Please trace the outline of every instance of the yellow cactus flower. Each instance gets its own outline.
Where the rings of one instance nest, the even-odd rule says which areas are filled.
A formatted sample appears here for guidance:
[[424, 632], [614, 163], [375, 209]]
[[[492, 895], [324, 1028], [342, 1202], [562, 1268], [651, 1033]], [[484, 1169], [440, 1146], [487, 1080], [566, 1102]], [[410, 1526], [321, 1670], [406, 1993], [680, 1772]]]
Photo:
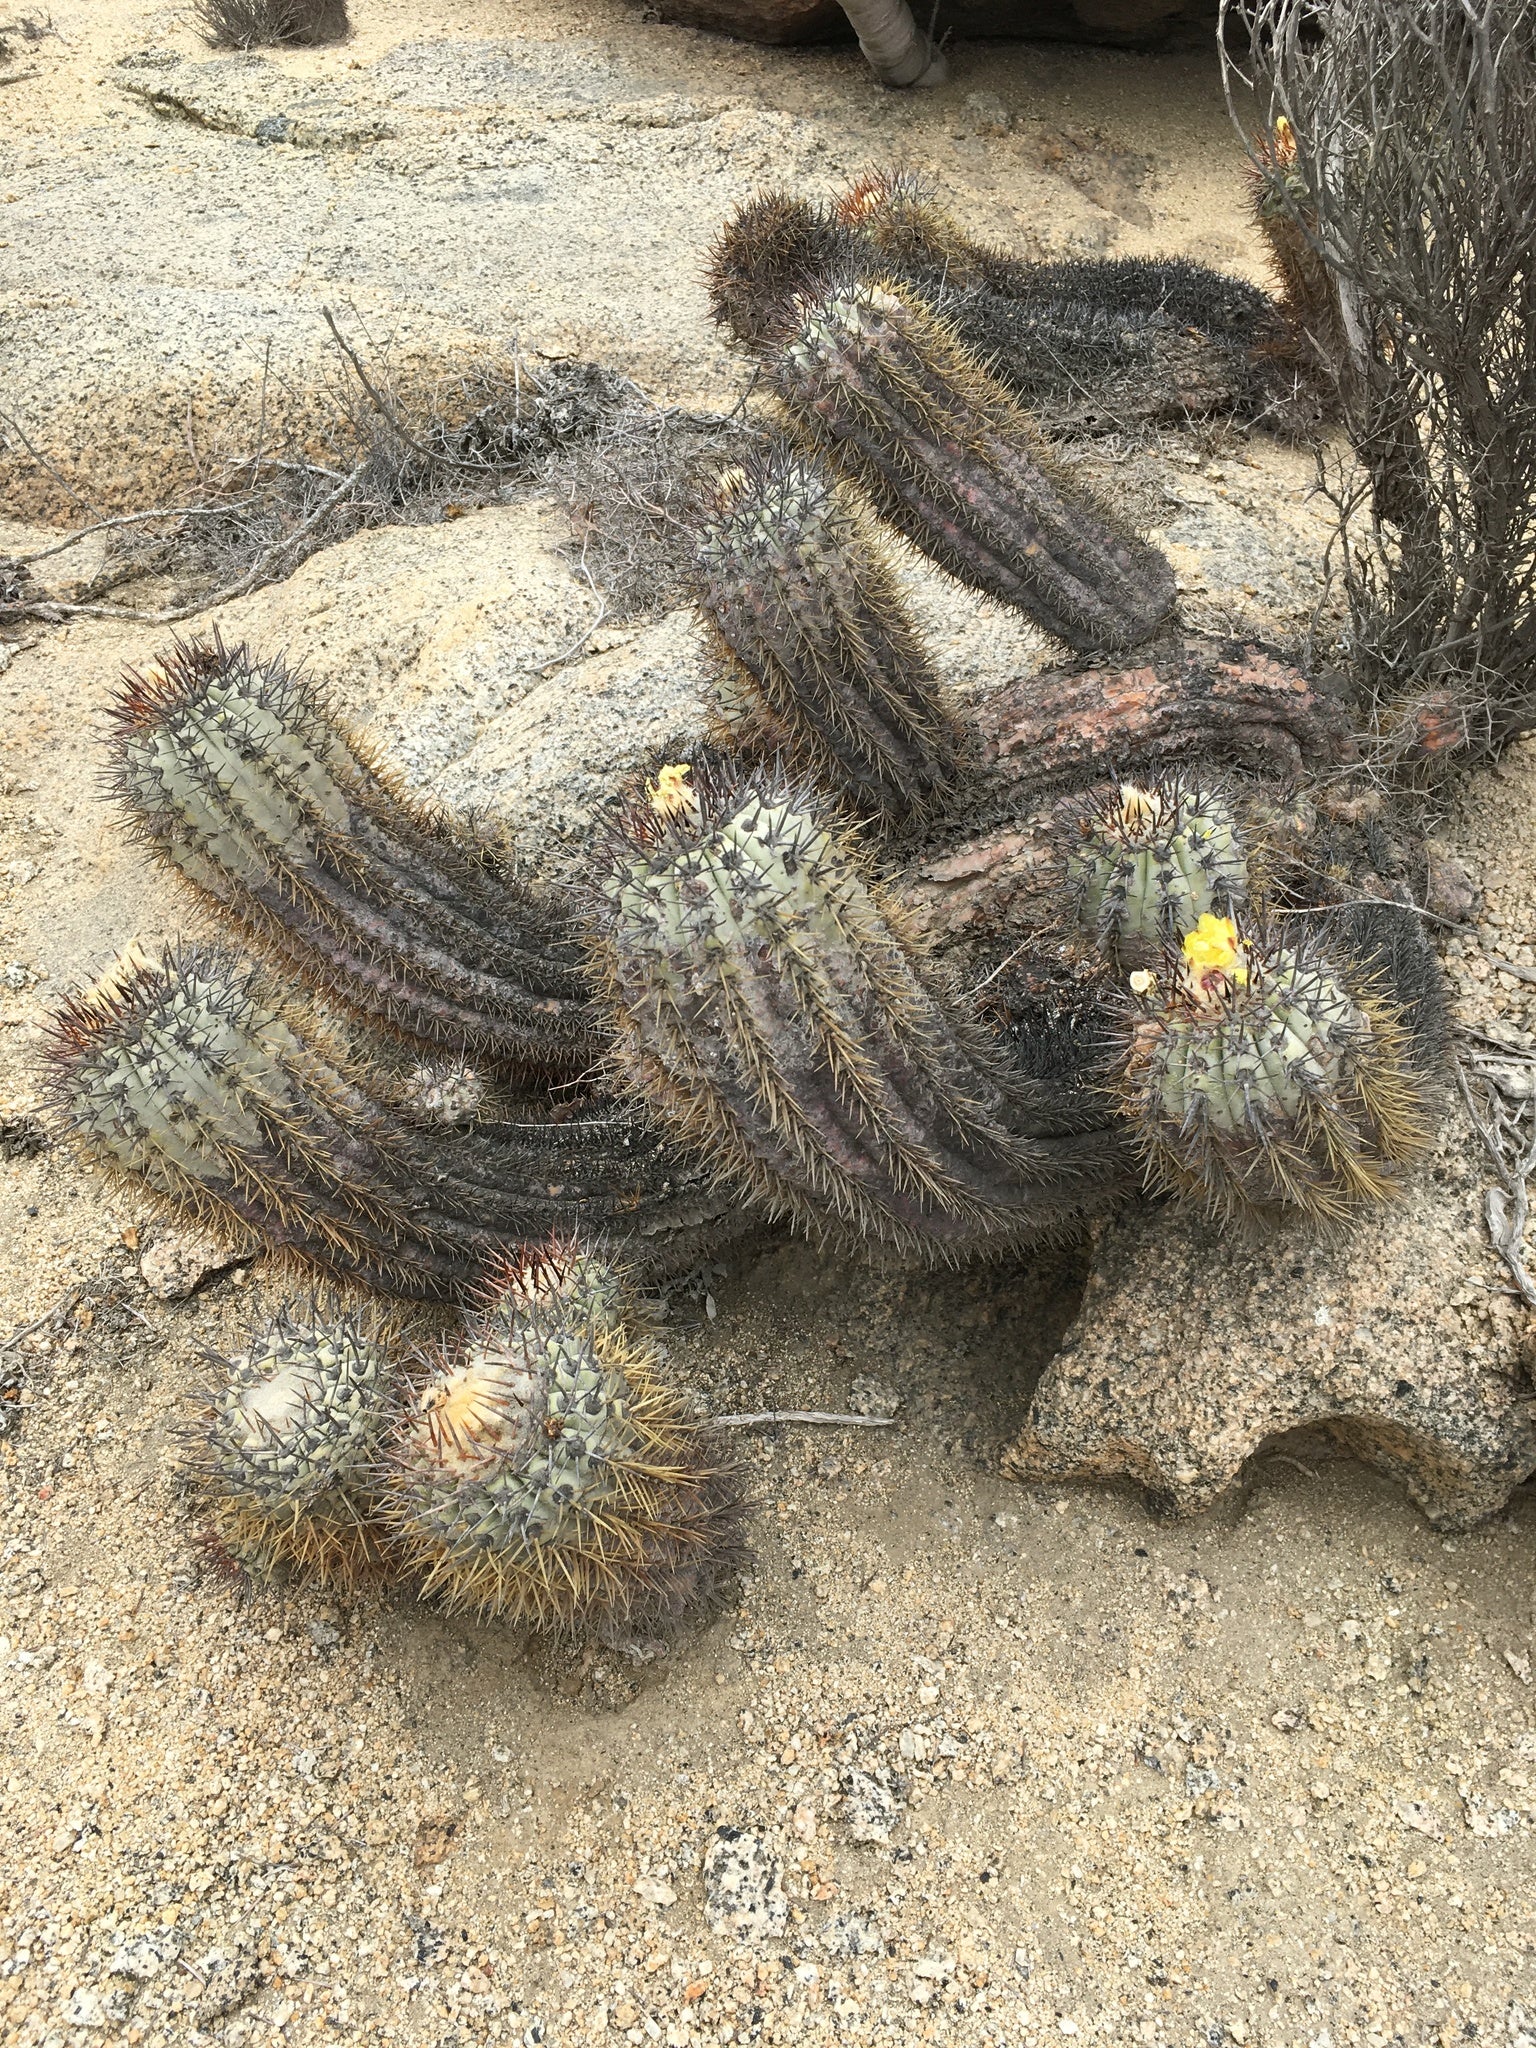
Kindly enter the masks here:
[[1222, 981], [1231, 987], [1246, 987], [1249, 977], [1247, 964], [1233, 920], [1207, 912], [1201, 916], [1195, 928], [1184, 936], [1183, 951], [1186, 973], [1195, 992], [1200, 995], [1217, 994], [1214, 984]]
[[652, 810], [659, 818], [666, 819], [696, 808], [697, 798], [690, 781], [692, 767], [687, 763], [663, 765], [659, 770], [655, 782], [647, 786], [647, 794]]
[[1277, 116], [1273, 125], [1273, 162], [1282, 169], [1292, 166], [1297, 158], [1297, 144], [1293, 125], [1284, 114]]

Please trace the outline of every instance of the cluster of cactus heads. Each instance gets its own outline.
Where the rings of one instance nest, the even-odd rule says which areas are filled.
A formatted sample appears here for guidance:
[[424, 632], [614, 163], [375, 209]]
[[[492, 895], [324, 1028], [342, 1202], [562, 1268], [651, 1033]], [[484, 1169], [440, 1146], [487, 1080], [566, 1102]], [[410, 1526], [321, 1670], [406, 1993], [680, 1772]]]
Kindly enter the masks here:
[[278, 659], [261, 659], [216, 637], [206, 643], [182, 644], [144, 674], [131, 674], [112, 712], [110, 786], [135, 837], [275, 961], [341, 1007], [422, 1044], [464, 1050], [535, 1078], [580, 1073], [600, 1049], [570, 918], [553, 914], [494, 857], [436, 814], [415, 806], [344, 732], [317, 691]]
[[1248, 902], [1248, 861], [1233, 804], [1224, 789], [1167, 773], [1144, 784], [1122, 783], [1083, 802], [1069, 826], [1068, 883], [1077, 893], [1078, 921], [1115, 962], [1129, 968], [1145, 967], [1212, 912], [1230, 916]]
[[1120, 1146], [1112, 1128], [1081, 1129], [1080, 1100], [1069, 1079], [1011, 1071], [985, 1034], [933, 975], [872, 887], [851, 847], [811, 793], [773, 770], [669, 767], [615, 835], [605, 887], [607, 979], [623, 1072], [680, 1134], [755, 1192], [764, 1208], [824, 1239], [867, 1238], [937, 1257], [1058, 1234], [1104, 1198], [1121, 1176]]
[[933, 311], [877, 282], [854, 281], [798, 300], [794, 328], [772, 364], [773, 385], [795, 430], [838, 471], [861, 488], [895, 528], [961, 580], [1009, 604], [1080, 651], [1121, 649], [1146, 641], [1169, 619], [1177, 594], [1167, 559], [1061, 472], [1018, 403]]
[[[267, 958], [266, 974], [226, 951], [183, 947], [124, 967], [62, 1010], [52, 1035], [52, 1098], [88, 1157], [228, 1236], [403, 1300], [474, 1300], [487, 1275], [562, 1230], [651, 1271], [683, 1271], [761, 1219], [784, 1218], [815, 1237], [949, 1259], [1065, 1233], [1126, 1189], [1136, 1139], [1160, 1176], [1228, 1211], [1324, 1215], [1390, 1191], [1424, 1124], [1423, 1032], [1402, 989], [1418, 970], [1403, 949], [1275, 945], [1258, 921], [1246, 818], [1264, 810], [1199, 766], [1199, 734], [1256, 723], [1225, 667], [1164, 634], [1176, 594], [1170, 564], [1058, 471], [1017, 399], [935, 309], [934, 274], [956, 303], [1095, 307], [1114, 319], [1182, 322], [1252, 354], [1268, 314], [1245, 288], [1185, 266], [1021, 265], [966, 238], [914, 181], [868, 179], [828, 209], [769, 194], [732, 222], [714, 253], [716, 311], [759, 352], [792, 440], [767, 436], [716, 482], [696, 539], [700, 608], [727, 654], [740, 698], [732, 740], [752, 761], [666, 766], [621, 815], [580, 890], [538, 895], [461, 826], [410, 801], [300, 675], [221, 640], [182, 646], [129, 684], [113, 712], [110, 788], [137, 837]], [[974, 799], [1020, 811], [1042, 788], [990, 756], [984, 713], [961, 732], [871, 516], [1083, 651], [1142, 647], [1139, 667], [1076, 677], [1091, 714], [1057, 713], [1043, 774], [1100, 792], [1076, 803], [1045, 928], [1013, 932], [983, 1020], [926, 955], [853, 834], [862, 826], [910, 838]], [[445, 1414], [502, 1400], [500, 1379], [462, 1352]], [[1139, 990], [1115, 1102], [1112, 980], [1129, 974]], [[1216, 928], [1233, 934], [1227, 970], [1198, 975], [1187, 950]], [[1316, 703], [1276, 666], [1275, 702]], [[1149, 764], [1136, 780], [1106, 776], [1124, 759]], [[1188, 751], [1196, 765], [1175, 775], [1157, 762]]]
[[285, 1308], [258, 1334], [245, 1354], [226, 1362], [226, 1377], [211, 1392], [188, 1442], [187, 1472], [209, 1511], [211, 1537], [257, 1583], [292, 1574], [348, 1590], [384, 1580], [392, 1566], [374, 1507], [376, 1469], [392, 1391], [394, 1364], [387, 1333], [346, 1314], [325, 1314], [314, 1301]]
[[399, 1340], [309, 1305], [284, 1309], [226, 1369], [191, 1431], [185, 1470], [209, 1522], [207, 1537], [255, 1582], [306, 1578], [347, 1591], [405, 1583], [447, 1607], [558, 1632], [620, 1633], [674, 1623], [709, 1612], [741, 1552], [740, 1474], [709, 1427], [691, 1418], [666, 1378], [619, 1271], [572, 1241], [557, 1241], [492, 1272], [485, 1303], [412, 1374], [399, 1367]]
[[955, 777], [954, 729], [940, 687], [883, 552], [867, 521], [810, 457], [776, 440], [721, 475], [699, 540], [700, 603], [743, 680], [748, 708], [732, 735], [736, 742], [782, 752], [803, 765], [854, 814], [899, 823], [929, 815]]
[[408, 1300], [455, 1300], [474, 1291], [486, 1262], [562, 1227], [623, 1234], [639, 1254], [689, 1267], [722, 1205], [700, 1167], [678, 1163], [641, 1110], [598, 1103], [564, 1116], [525, 1117], [445, 1131], [399, 1107], [374, 1074], [335, 1044], [324, 1028], [286, 1004], [270, 980], [237, 956], [211, 949], [170, 949], [157, 961], [130, 959], [61, 1010], [51, 1034], [50, 1087], [62, 1120], [93, 1164], [133, 1179], [174, 1208], [239, 1243], [253, 1237], [302, 1264]]
[[737, 1474], [711, 1431], [685, 1414], [613, 1268], [569, 1247], [495, 1275], [492, 1302], [434, 1357], [403, 1407], [389, 1442], [380, 1507], [407, 1569], [450, 1608], [552, 1627], [646, 1627], [709, 1608], [739, 1551], [741, 1511]]
[[1412, 1033], [1385, 980], [1362, 971], [1346, 950], [1287, 940], [1207, 912], [1166, 957], [1160, 971], [1133, 973], [1130, 1053], [1122, 1078], [1124, 1104], [1155, 1184], [1197, 1197], [1218, 1217], [1270, 1220], [1297, 1212], [1325, 1225], [1340, 1223], [1357, 1205], [1388, 1199], [1431, 1137], [1423, 1079]]

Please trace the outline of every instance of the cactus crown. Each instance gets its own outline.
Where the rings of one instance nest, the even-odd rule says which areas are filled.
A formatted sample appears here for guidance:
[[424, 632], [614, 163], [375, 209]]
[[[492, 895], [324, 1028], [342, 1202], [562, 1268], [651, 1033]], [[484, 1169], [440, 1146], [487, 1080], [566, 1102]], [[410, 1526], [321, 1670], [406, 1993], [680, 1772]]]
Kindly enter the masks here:
[[1279, 944], [1266, 933], [1207, 912], [1167, 956], [1161, 977], [1141, 972], [1132, 977], [1134, 1016], [1125, 1098], [1155, 1180], [1201, 1195], [1218, 1215], [1259, 1217], [1294, 1210], [1324, 1223], [1338, 1222], [1357, 1202], [1385, 1200], [1396, 1191], [1398, 1167], [1421, 1153], [1430, 1136], [1423, 1083], [1403, 1017], [1376, 979], [1307, 941]]
[[1208, 912], [1230, 913], [1246, 903], [1249, 883], [1247, 860], [1232, 802], [1221, 788], [1168, 774], [1147, 784], [1124, 783], [1083, 803], [1069, 827], [1068, 881], [1077, 894], [1079, 921], [1109, 953], [1125, 964], [1140, 964], [1157, 956], [1169, 941], [1177, 941]]
[[658, 1378], [654, 1349], [626, 1326], [626, 1291], [611, 1266], [566, 1245], [495, 1275], [489, 1307], [469, 1320], [463, 1339], [436, 1356], [396, 1427], [383, 1474], [385, 1513], [425, 1585], [451, 1605], [567, 1629], [598, 1621], [634, 1625], [706, 1601], [734, 1553], [739, 1512], [733, 1477]]
[[999, 253], [973, 242], [936, 200], [936, 187], [919, 173], [900, 168], [871, 171], [858, 179], [838, 198], [834, 217], [856, 235], [877, 261], [883, 261], [900, 271], [942, 268], [948, 288], [957, 292], [989, 283], [994, 273], [1020, 270]]
[[210, 1499], [217, 1533], [224, 1550], [256, 1577], [267, 1577], [286, 1564], [333, 1581], [353, 1582], [379, 1568], [382, 1553], [369, 1525], [368, 1486], [385, 1418], [392, 1366], [382, 1337], [355, 1318], [326, 1316], [312, 1303], [287, 1306], [258, 1334], [246, 1354], [224, 1363], [228, 1377], [210, 1394], [188, 1458], [198, 1487]]
[[796, 294], [808, 288], [815, 279], [848, 261], [850, 239], [833, 216], [825, 210], [784, 192], [768, 191], [752, 197], [728, 219], [711, 248], [706, 271], [712, 317], [746, 347], [756, 352], [771, 347], [783, 330]]
[[777, 439], [720, 475], [698, 545], [702, 607], [741, 676], [750, 707], [735, 719], [735, 737], [784, 752], [858, 814], [904, 822], [930, 811], [954, 773], [954, 742], [940, 688], [883, 550], [869, 526], [816, 461]]

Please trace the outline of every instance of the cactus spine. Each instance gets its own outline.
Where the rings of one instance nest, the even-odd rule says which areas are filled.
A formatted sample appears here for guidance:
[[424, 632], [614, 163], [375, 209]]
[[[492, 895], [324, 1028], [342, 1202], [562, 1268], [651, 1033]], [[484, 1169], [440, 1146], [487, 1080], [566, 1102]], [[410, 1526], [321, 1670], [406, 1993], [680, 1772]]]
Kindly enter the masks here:
[[698, 548], [703, 609], [755, 694], [755, 732], [859, 814], [898, 821], [925, 816], [953, 776], [955, 751], [937, 680], [877, 540], [816, 463], [778, 443], [722, 475]]
[[884, 913], [847, 848], [802, 793], [776, 774], [667, 768], [616, 839], [606, 883], [608, 976], [622, 1067], [677, 1128], [758, 1193], [767, 1207], [821, 1237], [862, 1235], [937, 1255], [1044, 1234], [1069, 1224], [1115, 1179], [1119, 1158], [1112, 1132], [1078, 1132], [1071, 1085], [1007, 1074], [995, 1045], [927, 982], [912, 948]]
[[501, 1616], [551, 1629], [631, 1629], [708, 1608], [738, 1555], [741, 1508], [735, 1472], [707, 1430], [691, 1422], [663, 1377], [655, 1347], [635, 1325], [627, 1293], [612, 1267], [568, 1245], [498, 1275], [491, 1305], [433, 1360], [393, 1431], [380, 1481], [383, 1514], [411, 1569], [452, 1609]]
[[485, 1124], [460, 1132], [435, 1130], [403, 1111], [304, 1020], [284, 1011], [256, 972], [230, 954], [193, 950], [124, 964], [99, 988], [67, 1003], [52, 1027], [51, 1090], [60, 1118], [93, 1163], [133, 1178], [176, 1209], [240, 1241], [254, 1234], [274, 1251], [405, 1299], [456, 1299], [472, 1289], [484, 1261], [562, 1226], [620, 1235], [648, 1258], [691, 1265], [722, 1204], [707, 1191], [702, 1170], [675, 1163], [643, 1116], [602, 1109], [577, 1117]]
[[113, 713], [111, 788], [134, 833], [155, 857], [210, 898], [265, 950], [345, 1008], [429, 1045], [451, 1045], [538, 1076], [579, 1072], [599, 1050], [577, 943], [490, 855], [454, 831], [443, 817], [411, 804], [347, 737], [315, 690], [278, 660], [261, 660], [216, 638], [211, 643], [182, 644], [145, 675], [131, 675]]
[[1146, 966], [1211, 912], [1230, 915], [1248, 900], [1248, 867], [1236, 817], [1225, 793], [1168, 775], [1146, 786], [1126, 783], [1081, 805], [1069, 827], [1068, 879], [1077, 894], [1079, 921], [1108, 953], [1125, 966]]
[[287, 1307], [259, 1333], [246, 1354], [226, 1362], [227, 1377], [210, 1395], [189, 1447], [190, 1476], [209, 1506], [214, 1533], [225, 1552], [259, 1581], [291, 1571], [348, 1589], [385, 1574], [387, 1554], [374, 1518], [371, 1488], [393, 1372], [386, 1344], [353, 1317], [325, 1318], [312, 1303]]
[[1176, 595], [1172, 568], [1157, 550], [1117, 524], [1108, 510], [1056, 474], [1025, 413], [931, 312], [882, 285], [855, 283], [800, 301], [798, 329], [774, 361], [775, 385], [796, 428], [845, 475], [858, 482], [896, 527], [959, 578], [1022, 610], [1079, 651], [1120, 649], [1149, 638], [1171, 613]]
[[1282, 945], [1207, 913], [1169, 956], [1162, 975], [1134, 973], [1130, 1055], [1123, 1080], [1124, 1099], [1154, 1181], [1201, 1198], [1217, 1217], [1274, 1218], [1294, 1211], [1326, 1224], [1339, 1222], [1356, 1204], [1386, 1200], [1397, 1191], [1401, 1167], [1423, 1152], [1431, 1132], [1424, 1083], [1410, 1033], [1382, 981], [1307, 944]]

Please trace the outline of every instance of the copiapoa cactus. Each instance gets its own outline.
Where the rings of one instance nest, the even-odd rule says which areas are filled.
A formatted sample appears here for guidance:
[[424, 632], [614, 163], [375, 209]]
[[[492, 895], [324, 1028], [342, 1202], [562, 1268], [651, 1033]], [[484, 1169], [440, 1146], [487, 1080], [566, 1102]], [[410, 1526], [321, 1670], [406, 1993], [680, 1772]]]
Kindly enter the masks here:
[[1159, 957], [1170, 942], [1177, 944], [1208, 913], [1232, 914], [1248, 901], [1248, 864], [1233, 803], [1221, 789], [1169, 774], [1144, 784], [1125, 783], [1080, 805], [1069, 821], [1068, 880], [1077, 897], [1079, 922], [1122, 966], [1142, 966]]
[[437, 814], [415, 806], [345, 733], [315, 688], [279, 661], [215, 640], [177, 646], [146, 674], [131, 674], [112, 714], [110, 787], [136, 838], [161, 862], [204, 894], [256, 944], [333, 1002], [426, 1044], [465, 1049], [533, 1076], [570, 1075], [588, 1066], [600, 1047], [574, 934], [494, 858]]
[[312, 1302], [289, 1305], [258, 1333], [245, 1354], [223, 1363], [226, 1371], [190, 1434], [186, 1462], [190, 1478], [210, 1513], [211, 1534], [223, 1552], [259, 1582], [290, 1572], [349, 1589], [384, 1576], [389, 1565], [370, 1496], [394, 1373], [386, 1334], [351, 1315], [326, 1315]]
[[690, 1267], [725, 1223], [702, 1167], [677, 1161], [643, 1113], [598, 1104], [581, 1113], [442, 1130], [405, 1111], [309, 1019], [284, 1008], [269, 983], [237, 956], [189, 948], [152, 961], [127, 960], [99, 987], [67, 1003], [53, 1024], [49, 1085], [60, 1120], [92, 1163], [131, 1178], [180, 1212], [241, 1243], [253, 1235], [273, 1251], [404, 1299], [441, 1300], [466, 1296], [487, 1260], [563, 1226], [622, 1235], [638, 1261]]
[[1333, 1225], [1362, 1202], [1380, 1202], [1397, 1192], [1403, 1166], [1423, 1152], [1431, 1131], [1425, 1080], [1407, 1021], [1383, 974], [1308, 940], [1283, 943], [1207, 912], [1169, 955], [1161, 973], [1133, 973], [1130, 1051], [1122, 1082], [1125, 1103], [1154, 1183], [1198, 1197], [1218, 1217], [1278, 1218], [1288, 1212]]
[[1044, 1236], [1070, 1227], [1118, 1181], [1122, 1159], [1112, 1129], [1082, 1129], [1077, 1077], [1011, 1072], [997, 1046], [933, 980], [817, 803], [775, 771], [677, 765], [663, 769], [614, 839], [606, 881], [606, 963], [622, 1071], [672, 1123], [775, 1212], [816, 1235], [872, 1237], [937, 1257]]
[[740, 1553], [741, 1500], [736, 1472], [707, 1428], [692, 1421], [664, 1379], [655, 1347], [637, 1325], [633, 1304], [613, 1267], [568, 1244], [503, 1270], [493, 1278], [491, 1304], [471, 1318], [462, 1334], [434, 1357], [396, 1422], [380, 1474], [384, 1519], [423, 1589], [450, 1607], [560, 1630], [629, 1631], [708, 1610]]
[[[1283, 426], [1299, 422], [1286, 312], [1254, 285], [1183, 259], [1127, 258], [1028, 263], [966, 236], [921, 177], [899, 169], [862, 177], [830, 207], [777, 191], [756, 195], [727, 222], [712, 250], [709, 279], [714, 316], [743, 346], [762, 354], [786, 339], [796, 298], [854, 277], [918, 296], [1018, 398], [1069, 425], [1115, 424], [1226, 412]], [[1301, 416], [1316, 418], [1315, 399]]]
[[701, 606], [742, 676], [751, 703], [737, 736], [782, 750], [855, 814], [902, 823], [929, 813], [954, 775], [955, 746], [942, 692], [878, 540], [817, 463], [777, 441], [721, 475], [699, 541]]
[[1176, 594], [1172, 567], [1158, 551], [1126, 529], [1105, 508], [1060, 475], [1018, 404], [931, 311], [881, 285], [855, 282], [798, 301], [795, 331], [771, 365], [774, 385], [797, 432], [865, 492], [892, 524], [962, 580], [1018, 608], [1079, 651], [1124, 648], [1148, 639], [1173, 611]]

